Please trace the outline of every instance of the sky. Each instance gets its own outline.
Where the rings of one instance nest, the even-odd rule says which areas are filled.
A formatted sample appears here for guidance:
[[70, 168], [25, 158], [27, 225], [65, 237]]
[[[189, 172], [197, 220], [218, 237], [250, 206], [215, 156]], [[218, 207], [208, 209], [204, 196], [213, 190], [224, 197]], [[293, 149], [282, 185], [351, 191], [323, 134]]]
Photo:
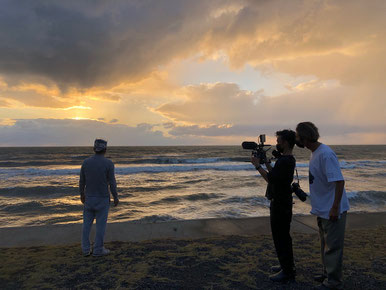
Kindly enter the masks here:
[[0, 146], [80, 146], [92, 145], [95, 138], [106, 138], [110, 145], [238, 145], [245, 140], [257, 140], [258, 134], [266, 134], [269, 142], [274, 142], [276, 130], [294, 129], [299, 122], [311, 120], [319, 129], [322, 143], [331, 144], [386, 144], [386, 2], [361, 0], [332, 1], [294, 0], [226, 0], [104, 1], [24, 1], [0, 0]]

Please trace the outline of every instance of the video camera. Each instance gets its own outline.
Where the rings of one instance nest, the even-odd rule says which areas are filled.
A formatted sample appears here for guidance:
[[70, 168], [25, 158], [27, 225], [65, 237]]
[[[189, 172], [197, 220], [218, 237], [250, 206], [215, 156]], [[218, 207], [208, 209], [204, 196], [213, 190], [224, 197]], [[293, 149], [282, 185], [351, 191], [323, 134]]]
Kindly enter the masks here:
[[[266, 152], [271, 148], [271, 145], [266, 145], [264, 144], [266, 140], [265, 135], [264, 133], [263, 135], [259, 135], [259, 143], [257, 144], [256, 142], [244, 141], [242, 144], [242, 148], [248, 150], [252, 150], [252, 155], [255, 157], [260, 158], [260, 163], [262, 164], [267, 162]], [[308, 195], [300, 188], [300, 184], [297, 169], [295, 168], [296, 173], [297, 181], [292, 183], [291, 188], [292, 192], [296, 194], [296, 196], [303, 202], [307, 201], [306, 200]], [[276, 150], [273, 150], [272, 154], [277, 160], [281, 155], [281, 153]], [[264, 149], [264, 147], [269, 147], [268, 149]], [[269, 196], [268, 199], [270, 199]]]
[[[267, 162], [266, 152], [271, 148], [271, 145], [266, 145], [264, 144], [266, 140], [265, 134], [261, 134], [263, 135], [259, 135], [259, 143], [248, 141], [244, 141], [242, 144], [242, 148], [248, 150], [252, 150], [252, 155], [257, 158], [260, 158], [260, 163], [263, 164]], [[269, 148], [265, 150], [264, 147], [269, 147]]]

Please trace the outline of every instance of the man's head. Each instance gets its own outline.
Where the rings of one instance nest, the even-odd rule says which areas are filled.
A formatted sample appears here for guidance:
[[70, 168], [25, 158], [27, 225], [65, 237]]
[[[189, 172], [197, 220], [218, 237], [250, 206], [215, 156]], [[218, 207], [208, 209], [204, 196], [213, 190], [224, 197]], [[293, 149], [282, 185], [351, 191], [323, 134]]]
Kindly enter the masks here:
[[293, 149], [296, 139], [296, 135], [294, 131], [290, 130], [281, 130], [283, 131], [278, 131], [276, 132], [277, 140], [277, 144], [276, 146], [278, 151], [282, 153], [283, 153], [284, 150]]
[[94, 144], [94, 152], [97, 154], [105, 154], [107, 149], [107, 141], [106, 141], [102, 139], [95, 139]]
[[318, 128], [311, 122], [302, 122], [297, 125], [296, 130], [296, 144], [300, 147], [304, 147], [310, 148], [310, 144], [311, 145], [317, 142], [320, 136], [318, 130]]

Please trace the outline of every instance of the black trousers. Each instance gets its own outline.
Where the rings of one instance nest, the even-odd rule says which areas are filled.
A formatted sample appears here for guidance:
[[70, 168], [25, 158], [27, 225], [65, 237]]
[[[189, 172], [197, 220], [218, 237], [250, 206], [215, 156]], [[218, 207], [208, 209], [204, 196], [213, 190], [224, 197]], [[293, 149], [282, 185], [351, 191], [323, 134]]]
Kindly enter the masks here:
[[278, 259], [280, 263], [282, 269], [285, 273], [289, 274], [293, 274], [294, 270], [294, 264], [292, 243], [292, 239], [290, 233], [290, 226], [292, 218], [292, 199], [284, 202], [271, 201], [270, 210], [270, 219], [272, 235]]

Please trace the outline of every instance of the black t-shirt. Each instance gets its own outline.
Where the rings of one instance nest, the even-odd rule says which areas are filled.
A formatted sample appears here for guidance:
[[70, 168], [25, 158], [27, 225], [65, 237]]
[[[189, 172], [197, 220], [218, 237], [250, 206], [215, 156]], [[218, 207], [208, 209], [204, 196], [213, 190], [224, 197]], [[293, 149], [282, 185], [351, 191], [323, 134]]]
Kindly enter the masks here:
[[291, 185], [293, 180], [295, 165], [296, 167], [296, 161], [293, 155], [284, 155], [279, 157], [274, 166], [271, 172], [268, 173], [268, 182], [272, 189], [272, 196], [275, 201], [287, 201], [292, 198], [292, 194]]

